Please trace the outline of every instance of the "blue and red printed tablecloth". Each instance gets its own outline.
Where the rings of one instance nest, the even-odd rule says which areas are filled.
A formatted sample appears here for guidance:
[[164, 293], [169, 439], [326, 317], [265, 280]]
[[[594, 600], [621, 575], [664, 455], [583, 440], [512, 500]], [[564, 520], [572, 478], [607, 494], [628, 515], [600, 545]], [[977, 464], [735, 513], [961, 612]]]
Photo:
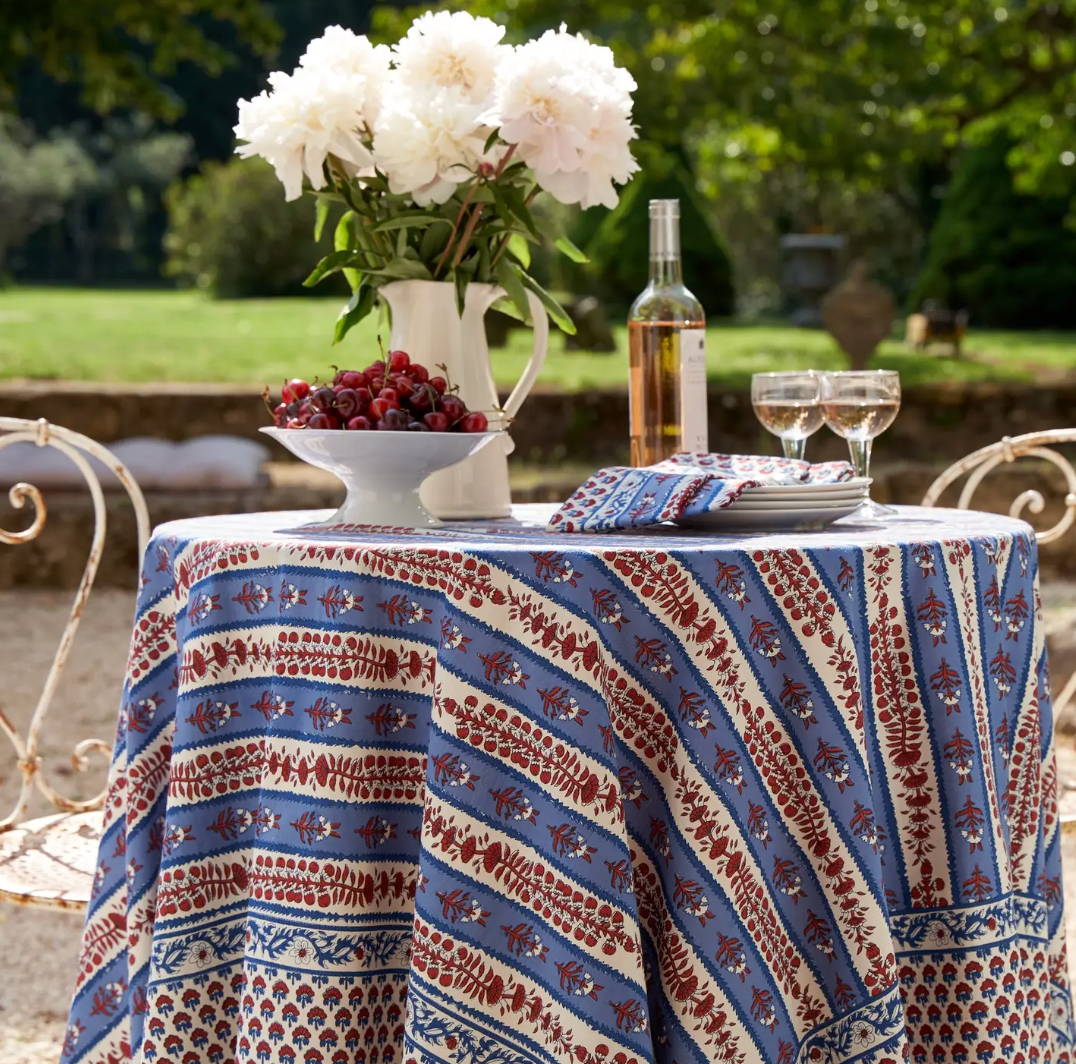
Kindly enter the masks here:
[[1069, 1062], [1074, 1031], [1065, 956], [1052, 726], [1033, 538], [1026, 524], [990, 515], [910, 510], [889, 528], [719, 538], [671, 532], [563, 537], [541, 532], [548, 509], [520, 511], [519, 522], [425, 533], [297, 530], [316, 515], [268, 514], [176, 522], [158, 529], [146, 559], [97, 872], [63, 1063], [290, 1064], [688, 1064], [692, 1062]]

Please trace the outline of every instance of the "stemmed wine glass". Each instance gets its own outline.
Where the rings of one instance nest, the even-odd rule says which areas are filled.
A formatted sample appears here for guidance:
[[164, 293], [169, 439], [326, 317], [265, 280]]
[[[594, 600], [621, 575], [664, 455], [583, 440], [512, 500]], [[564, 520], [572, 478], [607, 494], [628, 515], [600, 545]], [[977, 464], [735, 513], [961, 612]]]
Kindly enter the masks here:
[[[899, 412], [901, 393], [900, 378], [896, 371], [851, 371], [828, 373], [821, 375], [821, 408], [827, 426], [848, 442], [851, 460], [857, 477], [869, 478], [869, 466], [873, 439], [890, 427]], [[895, 509], [872, 502], [869, 497], [848, 519], [859, 521], [879, 521], [895, 514]]]
[[806, 439], [821, 427], [823, 418], [820, 402], [820, 378], [812, 371], [802, 372], [776, 372], [755, 374], [752, 379], [752, 401], [755, 413], [762, 425], [769, 431], [780, 438], [786, 459], [803, 460]]

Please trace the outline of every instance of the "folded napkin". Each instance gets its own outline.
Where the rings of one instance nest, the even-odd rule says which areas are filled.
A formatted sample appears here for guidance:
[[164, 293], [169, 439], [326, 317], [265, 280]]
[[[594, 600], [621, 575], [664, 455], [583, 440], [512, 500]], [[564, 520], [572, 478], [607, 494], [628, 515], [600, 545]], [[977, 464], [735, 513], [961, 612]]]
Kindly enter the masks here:
[[734, 505], [746, 489], [768, 485], [831, 484], [851, 479], [854, 471], [847, 461], [813, 464], [803, 461], [747, 455], [695, 454], [684, 452], [648, 468], [616, 467], [602, 469], [582, 485], [549, 521], [548, 530], [560, 532], [588, 532], [643, 527], [708, 513]]

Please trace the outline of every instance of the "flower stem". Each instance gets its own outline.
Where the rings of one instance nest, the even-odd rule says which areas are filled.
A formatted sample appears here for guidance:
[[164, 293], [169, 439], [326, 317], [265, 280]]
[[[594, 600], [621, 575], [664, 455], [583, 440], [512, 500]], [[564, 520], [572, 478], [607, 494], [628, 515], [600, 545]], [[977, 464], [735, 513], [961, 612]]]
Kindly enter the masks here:
[[457, 249], [452, 261], [452, 267], [457, 266], [466, 252], [467, 248], [484, 208], [484, 204], [477, 204], [474, 209], [462, 236], [457, 246]]
[[[476, 179], [468, 193], [455, 220], [447, 243], [434, 271], [434, 280], [439, 277], [451, 251], [462, 220], [478, 186], [480, 179]], [[472, 213], [452, 259], [452, 266], [457, 265], [464, 253], [483, 210], [483, 206], [479, 205]], [[491, 180], [496, 181], [500, 177], [515, 151], [517, 146], [513, 143], [502, 158]]]
[[438, 278], [453, 247], [453, 243], [457, 234], [460, 223], [471, 201], [478, 186], [477, 179], [469, 190], [467, 195], [454, 222], [449, 238], [436, 266], [433, 277], [434, 281]]

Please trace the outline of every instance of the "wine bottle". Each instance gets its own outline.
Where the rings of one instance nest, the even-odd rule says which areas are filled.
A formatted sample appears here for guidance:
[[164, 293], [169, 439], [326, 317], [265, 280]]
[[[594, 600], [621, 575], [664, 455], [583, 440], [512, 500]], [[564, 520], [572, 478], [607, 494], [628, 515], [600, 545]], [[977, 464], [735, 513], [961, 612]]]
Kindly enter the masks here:
[[705, 315], [700, 303], [683, 283], [680, 243], [680, 211], [678, 199], [651, 200], [649, 207], [650, 228], [649, 283], [632, 305], [629, 320], [630, 379], [629, 383], [631, 459], [633, 466], [651, 465], [679, 451], [707, 452], [708, 446], [705, 338]]

